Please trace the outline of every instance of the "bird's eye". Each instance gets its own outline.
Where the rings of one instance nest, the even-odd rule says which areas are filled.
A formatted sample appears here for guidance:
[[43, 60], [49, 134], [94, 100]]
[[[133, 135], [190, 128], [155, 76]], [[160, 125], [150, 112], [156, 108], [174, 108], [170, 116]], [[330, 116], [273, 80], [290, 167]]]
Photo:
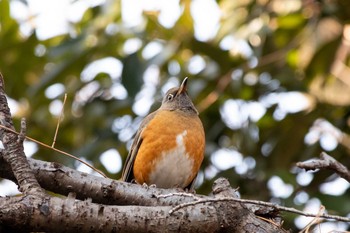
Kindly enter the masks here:
[[174, 95], [172, 94], [168, 94], [167, 96], [167, 100], [170, 101], [174, 98]]

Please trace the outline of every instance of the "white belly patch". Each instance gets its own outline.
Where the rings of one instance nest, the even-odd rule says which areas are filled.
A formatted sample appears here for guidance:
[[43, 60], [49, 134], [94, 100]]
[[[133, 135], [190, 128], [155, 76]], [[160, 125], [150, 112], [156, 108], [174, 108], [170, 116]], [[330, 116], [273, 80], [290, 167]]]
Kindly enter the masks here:
[[187, 134], [187, 129], [180, 134], [178, 134], [176, 138], [176, 142], [177, 146], [173, 149], [169, 151], [162, 153], [161, 157], [152, 173], [150, 174], [149, 179], [151, 184], [156, 184], [157, 187], [166, 188], [176, 187], [180, 187], [184, 188], [187, 184], [186, 183], [188, 177], [192, 172], [193, 164], [193, 160], [189, 156], [186, 150], [184, 142], [184, 138]]

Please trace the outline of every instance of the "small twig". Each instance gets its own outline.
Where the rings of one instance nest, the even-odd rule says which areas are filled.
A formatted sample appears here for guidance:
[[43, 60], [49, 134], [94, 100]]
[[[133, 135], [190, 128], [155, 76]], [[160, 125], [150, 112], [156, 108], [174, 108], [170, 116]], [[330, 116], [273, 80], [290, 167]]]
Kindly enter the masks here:
[[200, 113], [202, 112], [215, 102], [217, 101], [220, 95], [225, 89], [229, 84], [231, 81], [231, 76], [232, 70], [221, 77], [220, 77], [218, 82], [216, 88], [203, 99], [197, 106], [198, 112]]
[[215, 202], [235, 202], [252, 204], [266, 206], [274, 208], [280, 211], [283, 211], [292, 213], [305, 216], [308, 217], [317, 217], [327, 219], [331, 219], [346, 222], [350, 222], [350, 218], [346, 217], [324, 214], [317, 214], [309, 213], [298, 210], [294, 208], [281, 206], [278, 205], [273, 203], [254, 200], [243, 199], [233, 198], [214, 198], [210, 199], [204, 199], [187, 203], [184, 203], [176, 206], [169, 211], [169, 214], [175, 213], [174, 212], [186, 207], [195, 205], [208, 202], [214, 203]]
[[[25, 136], [25, 138], [38, 144], [42, 146], [55, 151], [62, 154], [72, 158], [84, 164], [90, 168], [97, 172], [104, 177], [107, 178], [107, 176], [101, 171], [93, 167], [93, 166], [73, 155], [63, 151], [50, 146], [35, 139], [28, 136]], [[5, 126], [0, 124], [0, 128], [2, 128], [18, 135], [19, 133], [14, 130], [9, 128]]]
[[316, 159], [309, 161], [295, 163], [297, 167], [302, 168], [306, 170], [327, 169], [331, 170], [335, 172], [341, 177], [350, 182], [350, 173], [348, 169], [342, 164], [332, 157], [324, 152], [323, 151], [320, 155], [320, 159]]
[[323, 221], [319, 216], [323, 214], [325, 210], [325, 208], [322, 204], [321, 206], [316, 217], [309, 222], [304, 228], [304, 229], [299, 232], [300, 233], [308, 233], [310, 229], [313, 225], [321, 223]]
[[274, 225], [279, 228], [281, 228], [282, 225], [280, 225], [270, 219], [262, 217], [257, 215], [256, 217], [262, 220]]
[[155, 196], [157, 199], [161, 198], [165, 198], [177, 196], [184, 197], [190, 197], [196, 200], [200, 200], [202, 199], [197, 197], [191, 193], [187, 193], [183, 192], [185, 193], [172, 193], [159, 195], [155, 195]]
[[17, 142], [22, 145], [25, 139], [26, 135], [26, 122], [25, 118], [22, 118], [21, 120], [21, 124], [20, 133], [18, 135]]
[[60, 124], [60, 120], [61, 121], [63, 116], [64, 108], [66, 101], [67, 97], [67, 93], [65, 93], [63, 102], [61, 111], [58, 119], [56, 128], [54, 136], [53, 142], [51, 147], [54, 148], [55, 146], [57, 136]]
[[[206, 110], [210, 106], [218, 100], [222, 93], [228, 86], [231, 82], [232, 78], [232, 71], [241, 69], [244, 72], [249, 71], [252, 69], [249, 65], [249, 61], [246, 61], [238, 67], [230, 70], [222, 76], [218, 78], [218, 82], [214, 90], [213, 90], [202, 100], [198, 103], [197, 108], [198, 112], [200, 113]], [[259, 58], [258, 64], [253, 69], [257, 69], [261, 67], [266, 66], [272, 63], [280, 61], [290, 50], [292, 48], [302, 42], [302, 41], [297, 34], [292, 41], [281, 50], [274, 51]], [[302, 34], [303, 32], [299, 33]]]

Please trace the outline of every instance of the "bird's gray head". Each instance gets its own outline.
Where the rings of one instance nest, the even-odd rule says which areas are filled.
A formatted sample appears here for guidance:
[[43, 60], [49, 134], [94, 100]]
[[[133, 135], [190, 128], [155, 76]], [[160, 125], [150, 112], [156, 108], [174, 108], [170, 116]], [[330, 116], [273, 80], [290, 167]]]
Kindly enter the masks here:
[[187, 113], [193, 113], [198, 115], [198, 112], [194, 106], [189, 96], [188, 96], [186, 87], [188, 78], [186, 77], [181, 84], [180, 87], [175, 87], [168, 90], [164, 97], [162, 102], [161, 109], [169, 110], [173, 111], [174, 110], [179, 110], [183, 111]]

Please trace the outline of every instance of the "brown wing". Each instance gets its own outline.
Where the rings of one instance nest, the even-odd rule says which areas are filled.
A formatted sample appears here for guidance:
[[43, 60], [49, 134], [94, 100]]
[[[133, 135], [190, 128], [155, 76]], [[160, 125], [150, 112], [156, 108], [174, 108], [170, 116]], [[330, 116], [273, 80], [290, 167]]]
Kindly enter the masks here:
[[156, 111], [147, 116], [141, 123], [141, 124], [134, 138], [134, 140], [131, 147], [126, 160], [122, 173], [122, 177], [121, 180], [127, 182], [131, 182], [134, 178], [133, 169], [135, 160], [139, 149], [142, 143], [142, 139], [141, 135], [144, 128], [145, 128], [149, 121], [151, 121], [154, 117], [156, 113]]

